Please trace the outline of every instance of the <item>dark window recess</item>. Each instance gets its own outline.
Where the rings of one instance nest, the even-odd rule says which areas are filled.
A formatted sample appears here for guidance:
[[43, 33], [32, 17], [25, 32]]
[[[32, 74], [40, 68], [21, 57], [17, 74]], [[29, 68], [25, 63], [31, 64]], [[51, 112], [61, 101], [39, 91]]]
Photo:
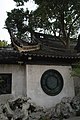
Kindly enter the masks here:
[[44, 92], [48, 95], [53, 96], [58, 95], [61, 91], [63, 87], [63, 79], [61, 75], [58, 71], [52, 69], [48, 69], [50, 70], [45, 71], [42, 76], [41, 79], [41, 86]]
[[10, 94], [11, 92], [12, 80], [12, 74], [0, 74], [0, 95], [3, 94]]

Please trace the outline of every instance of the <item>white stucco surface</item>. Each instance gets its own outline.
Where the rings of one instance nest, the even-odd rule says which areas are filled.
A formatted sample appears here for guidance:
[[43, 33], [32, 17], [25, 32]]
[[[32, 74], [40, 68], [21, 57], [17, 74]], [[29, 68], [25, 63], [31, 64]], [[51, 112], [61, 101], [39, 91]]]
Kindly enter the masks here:
[[[71, 71], [71, 67], [69, 66], [58, 66], [50, 65], [52, 66], [48, 65], [26, 65], [26, 76], [27, 74], [26, 78], [27, 88], [27, 93], [28, 97], [30, 97], [34, 103], [40, 106], [46, 107], [48, 108], [55, 105], [56, 104], [60, 102], [61, 98], [66, 97], [73, 97], [74, 95], [74, 85], [73, 80], [70, 73]], [[43, 92], [43, 91], [40, 84], [41, 77], [43, 73], [47, 70], [49, 69], [53, 69], [58, 71], [62, 76], [64, 81], [64, 85], [62, 90], [58, 95], [54, 96], [49, 96]]]
[[25, 66], [19, 65], [10, 65], [4, 64], [6, 65], [0, 65], [0, 73], [11, 73], [12, 75], [12, 94], [14, 97], [26, 95], [26, 77], [25, 79], [26, 75], [25, 76], [26, 73]]
[[[69, 66], [63, 66], [47, 65], [19, 65], [21, 64], [17, 65], [10, 65], [4, 64], [6, 65], [0, 65], [0, 73], [11, 73], [12, 75], [12, 94], [10, 94], [14, 97], [22, 96], [26, 96], [26, 95], [31, 98], [32, 101], [36, 104], [43, 107], [47, 107], [48, 108], [53, 106], [62, 100], [61, 99], [61, 98], [66, 97], [73, 97], [74, 95], [74, 85], [73, 80], [70, 73], [71, 71], [71, 67]], [[48, 95], [42, 90], [40, 82], [42, 74], [47, 70], [50, 70], [48, 69], [53, 69], [58, 71], [62, 76], [64, 81], [64, 85], [62, 90], [58, 95], [54, 96], [50, 96]]]

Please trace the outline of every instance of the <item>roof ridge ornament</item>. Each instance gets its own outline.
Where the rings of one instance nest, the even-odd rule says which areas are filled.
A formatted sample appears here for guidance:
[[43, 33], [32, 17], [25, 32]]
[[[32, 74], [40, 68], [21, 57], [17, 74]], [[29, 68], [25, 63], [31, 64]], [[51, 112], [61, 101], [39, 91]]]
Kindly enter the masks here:
[[13, 40], [13, 44], [15, 48], [16, 49], [20, 52], [25, 52], [38, 50], [40, 49], [40, 44], [32, 45], [22, 46], [24, 45], [20, 46], [18, 46]]
[[[33, 36], [31, 39], [31, 42], [29, 42], [27, 41], [30, 39], [27, 35], [27, 38], [28, 40], [27, 39], [26, 41], [22, 39], [16, 38], [13, 32], [13, 30], [11, 30], [10, 25], [7, 21], [6, 25], [7, 23], [7, 28], [11, 38], [11, 42], [13, 47], [20, 52], [25, 52], [39, 50], [40, 48], [40, 43], [37, 42]], [[31, 34], [32, 36], [32, 33]]]

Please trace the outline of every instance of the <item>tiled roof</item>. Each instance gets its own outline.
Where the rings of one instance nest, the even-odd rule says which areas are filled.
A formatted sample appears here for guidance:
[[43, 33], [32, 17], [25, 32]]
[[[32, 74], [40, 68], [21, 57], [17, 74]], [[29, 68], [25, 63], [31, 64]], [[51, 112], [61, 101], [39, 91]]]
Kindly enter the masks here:
[[4, 63], [8, 64], [6, 63], [16, 63], [16, 62], [20, 57], [20, 56], [19, 52], [18, 52], [11, 47], [7, 47], [5, 48], [0, 48], [0, 64]]
[[16, 39], [12, 33], [11, 34], [11, 39], [13, 47], [1, 48], [0, 51], [0, 64], [5, 63], [16, 63], [20, 62], [25, 63], [36, 63], [36, 60], [39, 64], [40, 62], [43, 63], [41, 62], [45, 63], [44, 62], [48, 63], [52, 62], [53, 64], [53, 60], [55, 62], [59, 61], [57, 62], [64, 62], [65, 60], [66, 64], [68, 62], [72, 63], [70, 62], [76, 62], [74, 61], [80, 60], [80, 55], [78, 54], [77, 54], [76, 50], [72, 49], [74, 48], [66, 49], [63, 42], [57, 37], [51, 36], [52, 35], [47, 35], [39, 33], [35, 33], [35, 31], [32, 37], [32, 41], [31, 43], [27, 43], [26, 41]]
[[58, 58], [73, 59], [80, 58], [80, 56], [78, 55], [76, 50], [74, 50], [74, 47], [72, 47], [68, 49], [66, 49], [63, 42], [57, 37], [51, 36], [52, 35], [47, 35], [39, 33], [34, 33], [34, 38], [40, 45], [40, 49], [32, 51], [29, 51], [25, 52], [27, 51], [22, 52], [26, 55], [39, 56], [43, 57], [41, 56], [46, 57]]
[[4, 48], [0, 49], [0, 64], [20, 64], [18, 63], [29, 64], [27, 63], [32, 64], [48, 64], [61, 63], [59, 64], [66, 63], [70, 63], [70, 64], [80, 60], [80, 55], [73, 51], [73, 52], [69, 50], [65, 50], [61, 51], [62, 50], [58, 51], [60, 50], [55, 50], [55, 49], [50, 51], [47, 49], [45, 49], [45, 50], [41, 48], [40, 50], [30, 51], [26, 52], [22, 52], [20, 53], [19, 51], [15, 50], [11, 47], [7, 48]]

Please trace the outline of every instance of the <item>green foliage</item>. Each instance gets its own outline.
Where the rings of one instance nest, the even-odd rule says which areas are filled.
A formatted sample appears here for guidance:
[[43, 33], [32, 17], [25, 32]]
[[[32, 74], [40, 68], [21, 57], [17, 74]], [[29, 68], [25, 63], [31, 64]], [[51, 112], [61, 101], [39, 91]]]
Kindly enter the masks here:
[[[21, 38], [21, 36], [24, 32], [25, 34], [25, 28], [27, 27], [31, 29], [32, 30], [39, 30], [47, 34], [52, 34], [56, 36], [56, 35], [60, 37], [64, 42], [66, 47], [68, 47], [69, 46], [70, 38], [71, 37], [76, 34], [78, 30], [80, 25], [80, 0], [42, 0], [34, 0], [34, 1], [38, 6], [38, 8], [34, 11], [29, 12], [28, 10], [24, 11], [24, 9], [20, 8], [14, 9], [10, 12], [7, 13], [8, 18], [5, 20], [7, 21], [11, 24], [11, 28], [16, 32], [17, 32], [17, 36]], [[29, 0], [13, 0], [16, 2], [17, 6], [20, 6], [25, 5], [23, 4]], [[25, 25], [24, 23], [25, 21]]]
[[73, 75], [79, 77], [80, 77], [80, 68], [74, 68], [73, 71]]
[[0, 39], [0, 47], [6, 47], [8, 45], [7, 41], [3, 40], [1, 41]]
[[17, 6], [23, 6], [25, 1], [26, 2], [29, 0], [13, 0], [15, 1]]
[[21, 38], [24, 33], [25, 33], [28, 28], [27, 23], [29, 19], [29, 12], [27, 8], [24, 12], [24, 9], [22, 8], [18, 9], [14, 9], [10, 11], [12, 12], [7, 12], [7, 16], [8, 16], [5, 22], [7, 29], [8, 29], [7, 21], [9, 24], [11, 29], [17, 37], [17, 38]]
[[[36, 23], [38, 25], [35, 25], [41, 28], [44, 27], [42, 28], [46, 31], [52, 31], [49, 33], [56, 35], [56, 34], [62, 38], [65, 42], [65, 45], [68, 46], [69, 44], [70, 37], [71, 37], [76, 33], [77, 33], [78, 30], [80, 25], [80, 1], [78, 0], [43, 0], [45, 1], [39, 0], [34, 0], [36, 4], [40, 5], [39, 6], [35, 11], [33, 14], [34, 14], [36, 19], [38, 19]], [[44, 26], [40, 26], [41, 22], [43, 24], [41, 25], [45, 25]]]
[[71, 75], [74, 76], [80, 77], [80, 62], [76, 63], [74, 66], [73, 64], [72, 71]]

